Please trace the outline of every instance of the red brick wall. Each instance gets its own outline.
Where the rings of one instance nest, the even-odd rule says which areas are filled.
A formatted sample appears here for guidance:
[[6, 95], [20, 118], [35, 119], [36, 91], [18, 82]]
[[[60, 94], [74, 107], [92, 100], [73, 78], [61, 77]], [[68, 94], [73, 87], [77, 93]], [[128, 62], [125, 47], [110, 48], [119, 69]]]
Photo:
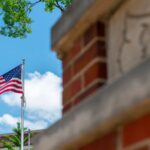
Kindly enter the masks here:
[[[97, 22], [90, 27], [73, 45], [71, 49], [64, 54], [63, 60], [63, 85], [64, 89], [63, 94], [63, 113], [65, 113], [83, 100], [88, 96], [92, 94], [106, 83], [107, 77], [107, 63], [106, 61], [107, 55], [105, 39], [105, 23]], [[113, 132], [107, 134], [102, 137], [100, 137], [84, 146], [83, 146], [78, 150], [150, 150], [150, 114], [142, 117], [138, 119], [125, 124], [122, 124], [118, 127], [117, 125]]]
[[[107, 55], [106, 51], [105, 34], [105, 27], [104, 23], [97, 22], [90, 27], [79, 39], [75, 42], [70, 50], [64, 54], [63, 61], [63, 85], [64, 89], [63, 94], [63, 113], [68, 111], [83, 100], [88, 96], [92, 94], [98, 89], [106, 83], [107, 77], [107, 66], [106, 59]], [[129, 123], [120, 125], [120, 127], [116, 127], [113, 132], [109, 133], [102, 137], [100, 137], [94, 141], [82, 147], [78, 150], [150, 150], [150, 114], [140, 118]]]
[[98, 139], [91, 143], [86, 145], [87, 146], [83, 146], [80, 150], [116, 150], [117, 148], [117, 134], [118, 133], [114, 132], [112, 133], [111, 133], [103, 137]]
[[63, 61], [63, 85], [64, 89], [63, 94], [63, 112], [65, 113], [80, 102], [86, 97], [91, 94], [95, 91], [100, 87], [105, 84], [107, 77], [106, 53], [105, 34], [105, 27], [104, 23], [96, 22], [98, 23], [93, 24], [81, 37], [75, 42], [70, 50], [64, 54]]
[[150, 150], [150, 114], [147, 115], [142, 117], [134, 121], [127, 124], [123, 127], [122, 133], [123, 147], [126, 148], [132, 146], [137, 145], [137, 147], [141, 145], [143, 145], [143, 148], [136, 149], [139, 150], [148, 150], [148, 146]]
[[119, 126], [121, 127], [116, 127], [116, 131], [114, 131], [105, 135], [86, 145], [80, 148], [79, 150], [150, 150], [150, 114], [149, 114], [137, 119], [132, 121], [124, 125]]

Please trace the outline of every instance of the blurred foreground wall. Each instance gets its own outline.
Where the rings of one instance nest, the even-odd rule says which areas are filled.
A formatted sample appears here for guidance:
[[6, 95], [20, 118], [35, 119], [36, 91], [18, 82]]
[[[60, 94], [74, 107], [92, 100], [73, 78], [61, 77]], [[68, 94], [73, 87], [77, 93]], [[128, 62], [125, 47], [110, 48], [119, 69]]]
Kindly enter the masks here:
[[63, 62], [63, 118], [45, 131], [35, 140], [35, 150], [150, 150], [150, 57], [150, 0], [74, 0], [72, 5], [63, 15], [55, 25], [52, 30], [52, 47], [57, 52], [58, 56]]

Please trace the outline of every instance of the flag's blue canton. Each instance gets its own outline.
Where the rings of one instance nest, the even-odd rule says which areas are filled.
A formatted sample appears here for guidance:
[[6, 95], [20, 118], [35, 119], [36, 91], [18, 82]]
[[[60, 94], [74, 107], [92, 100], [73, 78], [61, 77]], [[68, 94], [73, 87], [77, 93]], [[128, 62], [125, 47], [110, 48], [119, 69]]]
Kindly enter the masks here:
[[20, 65], [15, 68], [11, 70], [3, 75], [2, 74], [3, 77], [6, 81], [7, 82], [11, 80], [12, 78], [16, 78], [21, 79], [21, 65]]

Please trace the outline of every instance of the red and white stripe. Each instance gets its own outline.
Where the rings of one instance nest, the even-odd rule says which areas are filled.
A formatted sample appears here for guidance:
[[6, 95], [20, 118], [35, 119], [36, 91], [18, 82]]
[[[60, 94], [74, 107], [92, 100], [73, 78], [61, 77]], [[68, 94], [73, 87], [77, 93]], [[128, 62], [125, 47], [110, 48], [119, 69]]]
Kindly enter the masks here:
[[16, 78], [12, 78], [10, 81], [6, 82], [4, 78], [1, 76], [0, 77], [0, 94], [1, 94], [5, 92], [12, 91], [13, 92], [22, 94], [23, 92], [22, 85], [22, 81], [20, 79]]

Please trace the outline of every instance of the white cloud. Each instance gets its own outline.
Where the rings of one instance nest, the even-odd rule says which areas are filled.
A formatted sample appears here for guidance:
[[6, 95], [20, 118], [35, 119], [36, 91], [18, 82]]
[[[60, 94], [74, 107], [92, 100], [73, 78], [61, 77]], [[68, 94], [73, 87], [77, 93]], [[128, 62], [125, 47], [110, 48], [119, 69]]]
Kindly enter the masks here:
[[[13, 117], [12, 115], [8, 114], [4, 114], [4, 115], [0, 117], [0, 125], [4, 126], [8, 126], [12, 128], [16, 127], [17, 122], [20, 122], [20, 118], [18, 117]], [[40, 121], [32, 122], [28, 120], [25, 120], [24, 122], [24, 126], [29, 128], [32, 129], [36, 130], [37, 129], [41, 129], [47, 127], [47, 122], [43, 121]]]
[[[61, 101], [61, 94], [62, 90], [61, 83], [61, 78], [50, 72], [46, 72], [45, 74], [40, 74], [39, 72], [35, 72], [33, 73], [28, 74], [28, 79], [25, 80], [25, 88], [26, 106], [25, 114], [27, 119], [33, 122], [39, 121], [40, 123], [39, 122], [40, 125], [37, 124], [39, 123], [35, 123], [34, 127], [35, 126], [40, 126], [43, 121], [42, 126], [45, 126], [45, 122], [48, 122], [49, 124], [55, 121], [61, 117], [61, 110], [62, 106]], [[20, 108], [20, 96], [19, 94], [11, 93], [7, 93], [3, 95], [2, 94], [1, 99], [10, 106], [19, 106]], [[10, 116], [6, 115], [3, 119], [10, 119]], [[31, 127], [33, 125], [29, 123], [28, 123]], [[13, 122], [14, 121], [15, 123], [15, 120], [11, 121]], [[17, 118], [12, 118], [15, 119]]]
[[17, 122], [20, 121], [16, 118], [13, 118], [12, 116], [8, 114], [4, 114], [4, 115], [0, 117], [0, 124], [4, 125], [8, 125], [12, 127], [15, 127]]

